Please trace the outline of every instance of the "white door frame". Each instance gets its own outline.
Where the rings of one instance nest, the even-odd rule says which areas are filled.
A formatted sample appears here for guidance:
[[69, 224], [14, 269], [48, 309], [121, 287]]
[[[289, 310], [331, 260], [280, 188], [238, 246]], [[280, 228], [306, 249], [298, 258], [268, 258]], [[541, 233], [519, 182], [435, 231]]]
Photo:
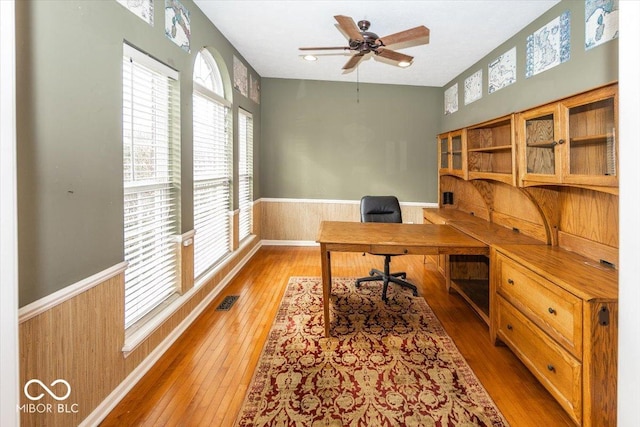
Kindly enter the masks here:
[[619, 148], [620, 164], [620, 236], [619, 305], [618, 388], [618, 426], [640, 426], [640, 412], [637, 405], [640, 400], [640, 344], [637, 337], [640, 320], [640, 289], [637, 285], [640, 269], [637, 258], [640, 251], [640, 234], [637, 230], [637, 222], [640, 215], [640, 169], [637, 164], [640, 157], [640, 125], [638, 121], [640, 109], [640, 31], [638, 24], [640, 17], [640, 1], [619, 1], [619, 28], [620, 32], [619, 45], [619, 84], [620, 138], [622, 142]]
[[15, 68], [15, 0], [0, 0], [0, 174], [0, 346], [0, 419], [3, 425], [12, 426], [19, 426], [20, 421], [18, 412], [19, 392], [18, 304], [17, 224], [16, 149]]

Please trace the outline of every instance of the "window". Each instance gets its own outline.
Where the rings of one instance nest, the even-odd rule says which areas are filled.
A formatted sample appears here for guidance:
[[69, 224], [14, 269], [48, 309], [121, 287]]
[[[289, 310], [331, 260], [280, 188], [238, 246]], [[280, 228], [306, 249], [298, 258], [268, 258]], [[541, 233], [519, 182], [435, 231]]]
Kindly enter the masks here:
[[178, 290], [178, 264], [176, 236], [180, 233], [179, 223], [180, 129], [179, 92], [177, 72], [125, 44], [123, 48], [123, 143], [124, 195], [124, 254], [129, 266], [125, 272], [125, 328], [129, 327], [146, 315]]
[[224, 90], [219, 70], [209, 52], [204, 49], [197, 54], [194, 68], [193, 117], [193, 159], [194, 199], [194, 225], [196, 233], [194, 247], [194, 276], [199, 277], [229, 253], [231, 249], [231, 229], [232, 225], [229, 213], [231, 209], [232, 153], [232, 140], [230, 104], [224, 97]]
[[245, 111], [239, 110], [239, 154], [238, 163], [239, 185], [239, 193], [238, 197], [239, 205], [239, 239], [240, 241], [251, 234], [252, 218], [253, 186], [253, 118], [251, 114]]

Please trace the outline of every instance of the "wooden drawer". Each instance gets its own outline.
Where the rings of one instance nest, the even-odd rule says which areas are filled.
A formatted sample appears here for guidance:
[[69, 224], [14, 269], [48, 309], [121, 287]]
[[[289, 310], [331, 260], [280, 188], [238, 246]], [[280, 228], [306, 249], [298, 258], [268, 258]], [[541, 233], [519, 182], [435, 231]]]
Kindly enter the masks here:
[[371, 245], [371, 249], [369, 252], [373, 254], [386, 255], [384, 254], [395, 255], [438, 255], [438, 248], [431, 248], [420, 246], [416, 247], [410, 246], [400, 246], [378, 245]]
[[499, 275], [497, 285], [497, 292], [509, 301], [537, 325], [580, 360], [582, 360], [582, 300], [524, 267], [499, 254], [497, 258]]
[[578, 424], [581, 424], [582, 414], [582, 364], [563, 349], [503, 298], [499, 296], [497, 300], [498, 335], [524, 363]]

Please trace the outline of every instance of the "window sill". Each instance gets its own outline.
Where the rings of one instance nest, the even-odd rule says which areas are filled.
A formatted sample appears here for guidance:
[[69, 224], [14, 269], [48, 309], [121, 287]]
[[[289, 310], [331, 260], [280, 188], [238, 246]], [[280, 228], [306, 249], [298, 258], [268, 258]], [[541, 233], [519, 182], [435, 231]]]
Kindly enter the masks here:
[[170, 297], [160, 305], [125, 331], [125, 341], [122, 350], [126, 358], [132, 352], [145, 340], [183, 305], [183, 303], [189, 299], [191, 291], [183, 295], [175, 294]]

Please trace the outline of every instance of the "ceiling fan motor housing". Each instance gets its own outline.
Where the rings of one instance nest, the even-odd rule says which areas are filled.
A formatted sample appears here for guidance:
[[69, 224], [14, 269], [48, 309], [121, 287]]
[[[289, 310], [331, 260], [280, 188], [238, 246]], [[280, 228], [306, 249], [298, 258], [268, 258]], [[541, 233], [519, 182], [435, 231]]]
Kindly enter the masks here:
[[362, 53], [366, 53], [370, 51], [374, 51], [381, 45], [375, 42], [380, 38], [377, 34], [367, 31], [370, 26], [370, 22], [366, 20], [362, 20], [357, 23], [361, 33], [363, 40], [359, 40], [349, 39], [349, 46], [352, 50], [356, 50]]

